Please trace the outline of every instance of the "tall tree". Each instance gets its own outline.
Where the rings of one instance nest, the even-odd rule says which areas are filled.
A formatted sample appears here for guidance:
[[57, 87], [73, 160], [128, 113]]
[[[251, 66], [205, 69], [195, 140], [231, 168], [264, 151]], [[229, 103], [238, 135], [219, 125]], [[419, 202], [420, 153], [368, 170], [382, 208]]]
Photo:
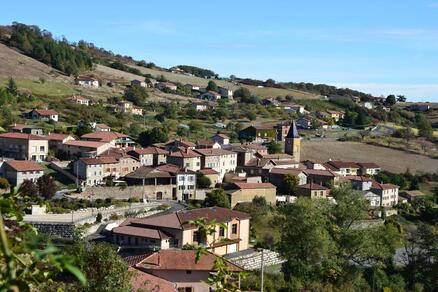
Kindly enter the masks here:
[[208, 83], [207, 88], [205, 89], [213, 91], [218, 91], [218, 87], [216, 83], [212, 80], [211, 79]]
[[290, 196], [295, 194], [297, 188], [299, 184], [299, 178], [296, 176], [292, 174], [286, 174], [284, 178], [283, 177], [283, 182], [281, 187], [280, 190], [285, 194]]
[[15, 81], [11, 76], [8, 81], [7, 90], [8, 93], [15, 96], [16, 94], [17, 96], [18, 90], [17, 85]]
[[54, 180], [50, 175], [46, 174], [37, 179], [37, 184], [39, 195], [45, 198], [46, 199], [50, 199], [54, 197], [58, 188]]
[[207, 207], [211, 207], [216, 206], [220, 207], [229, 208], [231, 207], [230, 202], [228, 196], [223, 189], [216, 189], [206, 194], [206, 199], [205, 197], [204, 205]]

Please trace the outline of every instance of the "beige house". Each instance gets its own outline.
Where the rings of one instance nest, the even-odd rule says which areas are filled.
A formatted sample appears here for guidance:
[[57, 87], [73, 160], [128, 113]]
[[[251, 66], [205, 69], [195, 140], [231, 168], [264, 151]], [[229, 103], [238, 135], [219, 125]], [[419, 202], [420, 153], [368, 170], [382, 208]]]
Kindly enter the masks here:
[[297, 196], [300, 196], [312, 198], [312, 199], [317, 198], [325, 198], [329, 197], [330, 189], [322, 185], [311, 182], [312, 183], [301, 185], [299, 185], [296, 192]]
[[46, 160], [48, 152], [48, 140], [44, 137], [30, 134], [18, 133], [5, 133], [0, 135], [0, 155], [4, 157], [17, 159], [20, 160], [31, 160], [40, 162]]
[[44, 169], [41, 165], [37, 163], [32, 161], [20, 160], [9, 160], [2, 163], [3, 173], [4, 177], [9, 181], [12, 186], [18, 186], [22, 184], [25, 180], [29, 180], [33, 182], [36, 182], [38, 178], [44, 175]]
[[121, 101], [117, 104], [116, 111], [123, 114], [126, 113], [134, 115], [143, 115], [143, 109], [134, 105], [132, 102], [128, 101]]
[[34, 109], [26, 113], [27, 118], [32, 119], [34, 119], [44, 121], [49, 121], [58, 122], [59, 118], [59, 114], [56, 111], [48, 109]]
[[[119, 227], [128, 226], [132, 228], [129, 231], [125, 229], [113, 229], [113, 241], [121, 247], [138, 248], [166, 249], [171, 248], [180, 248], [186, 245], [201, 245], [205, 246], [213, 253], [220, 255], [232, 253], [248, 249], [249, 240], [250, 214], [219, 207], [212, 207], [189, 210], [185, 210], [174, 213], [143, 218], [131, 218], [124, 221]], [[189, 220], [194, 220], [203, 218], [225, 224], [227, 228], [217, 227], [215, 233], [206, 238], [202, 237], [195, 226], [188, 224]]]
[[395, 206], [398, 202], [398, 200], [399, 186], [392, 184], [382, 184], [375, 182], [373, 182], [371, 189], [372, 192], [380, 196], [381, 198], [381, 206], [384, 207], [391, 207]]
[[154, 166], [167, 163], [166, 162], [166, 157], [169, 152], [165, 150], [158, 147], [150, 146], [152, 147], [150, 147], [135, 149], [128, 151], [128, 154], [138, 159], [143, 166]]
[[62, 148], [62, 145], [68, 141], [76, 140], [75, 139], [72, 135], [66, 134], [54, 133], [50, 133], [47, 137], [49, 145], [49, 149], [53, 149], [58, 150]]
[[381, 170], [381, 167], [375, 163], [372, 163], [368, 162], [366, 163], [357, 163], [357, 164], [359, 167], [359, 171], [361, 175], [370, 175], [370, 176], [378, 174]]
[[251, 202], [257, 196], [265, 198], [268, 204], [275, 205], [276, 203], [276, 188], [273, 184], [269, 183], [235, 183], [226, 191], [229, 195], [230, 199], [232, 208], [239, 203], [247, 202]]
[[91, 100], [90, 99], [83, 96], [77, 95], [75, 95], [67, 99], [69, 102], [76, 103], [82, 105], [89, 106], [91, 102]]
[[201, 168], [209, 168], [214, 170], [219, 173], [219, 182], [222, 182], [224, 175], [229, 172], [235, 172], [237, 165], [237, 153], [228, 150], [222, 149], [217, 149], [212, 148], [208, 149], [196, 149], [195, 152], [201, 154]]
[[97, 156], [103, 153], [112, 147], [112, 145], [108, 143], [104, 142], [89, 141], [75, 140], [69, 140], [63, 144], [59, 149], [69, 156], [88, 157], [92, 157]]
[[80, 77], [76, 78], [75, 82], [79, 85], [86, 88], [98, 88], [99, 86], [99, 82], [96, 78], [92, 77], [84, 76], [82, 77]]
[[94, 125], [94, 130], [97, 132], [111, 132], [111, 127], [103, 123], [97, 123], [95, 124]]
[[[198, 262], [196, 260], [196, 251], [192, 250], [161, 250], [137, 261], [138, 258], [131, 257], [134, 262], [130, 270], [132, 272], [131, 283], [133, 291], [160, 291], [167, 292], [174, 291], [209, 292], [215, 289], [209, 285], [206, 282], [212, 274], [216, 272], [215, 263], [218, 256], [211, 253], [203, 254]], [[224, 259], [227, 269], [236, 273], [243, 271], [243, 269], [227, 260]]]
[[176, 91], [177, 89], [177, 85], [173, 83], [167, 82], [158, 82], [155, 84], [156, 88], [157, 88], [162, 91], [165, 89], [172, 90], [172, 91]]
[[81, 136], [81, 140], [103, 142], [108, 143], [115, 147], [125, 148], [130, 146], [135, 145], [135, 143], [128, 135], [121, 133], [109, 131], [96, 131], [91, 133], [85, 134]]
[[205, 168], [198, 171], [210, 179], [211, 183], [210, 187], [214, 187], [218, 182], [219, 184], [219, 173], [216, 171], [212, 169], [208, 168]]
[[170, 153], [167, 157], [167, 163], [177, 165], [181, 167], [186, 168], [193, 171], [197, 171], [201, 169], [201, 154], [198, 153], [191, 149], [187, 148], [184, 150], [178, 150]]

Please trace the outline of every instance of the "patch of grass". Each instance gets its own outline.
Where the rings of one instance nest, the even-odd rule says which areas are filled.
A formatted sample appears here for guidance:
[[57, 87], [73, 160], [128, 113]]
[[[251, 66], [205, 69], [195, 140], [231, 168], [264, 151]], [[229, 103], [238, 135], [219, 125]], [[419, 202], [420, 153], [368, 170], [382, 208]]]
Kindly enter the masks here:
[[[67, 96], [79, 93], [74, 89], [70, 87], [66, 84], [62, 82], [47, 80], [43, 83], [39, 82], [41, 81], [26, 79], [15, 79], [17, 86], [19, 90], [41, 96]], [[8, 83], [8, 78], [0, 77], [0, 86], [4, 86]]]

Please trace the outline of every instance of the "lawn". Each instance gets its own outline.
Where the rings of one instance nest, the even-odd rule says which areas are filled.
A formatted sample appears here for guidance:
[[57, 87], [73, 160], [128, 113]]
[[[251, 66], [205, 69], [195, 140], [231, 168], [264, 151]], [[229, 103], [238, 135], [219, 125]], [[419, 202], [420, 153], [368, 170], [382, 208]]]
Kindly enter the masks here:
[[[65, 83], [59, 81], [55, 81], [47, 80], [43, 83], [39, 82], [41, 81], [26, 79], [13, 79], [16, 81], [18, 89], [21, 91], [25, 91], [31, 93], [35, 95], [44, 96], [67, 96], [72, 95], [78, 93], [76, 90]], [[4, 86], [8, 83], [8, 78], [4, 77], [0, 77], [0, 86]]]

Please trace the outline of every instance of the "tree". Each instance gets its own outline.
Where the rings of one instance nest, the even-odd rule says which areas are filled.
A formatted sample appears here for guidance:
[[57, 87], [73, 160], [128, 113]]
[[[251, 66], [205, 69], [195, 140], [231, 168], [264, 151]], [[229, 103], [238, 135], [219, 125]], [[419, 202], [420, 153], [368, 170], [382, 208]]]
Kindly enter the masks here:
[[281, 144], [274, 141], [271, 141], [268, 145], [267, 147], [268, 149], [269, 154], [275, 154], [280, 153], [282, 152], [282, 148]]
[[80, 246], [75, 249], [78, 265], [85, 274], [88, 282], [86, 287], [86, 291], [131, 291], [130, 279], [131, 275], [128, 269], [128, 265], [117, 253], [116, 249], [112, 246], [106, 243], [100, 243], [98, 244], [92, 244], [89, 246]]
[[390, 106], [394, 105], [394, 103], [395, 105], [397, 101], [395, 95], [391, 94], [392, 95], [388, 95], [385, 101], [385, 105], [386, 104]]
[[36, 184], [30, 180], [24, 180], [22, 184], [20, 186], [20, 193], [28, 197], [34, 197], [38, 196], [38, 188]]
[[46, 199], [50, 199], [54, 197], [58, 188], [54, 180], [50, 175], [46, 174], [37, 179], [37, 183], [38, 191], [39, 195], [45, 198]]
[[9, 188], [10, 186], [10, 185], [9, 181], [5, 178], [0, 178], [0, 189], [3, 189], [4, 190]]
[[11, 76], [8, 81], [7, 89], [6, 87], [8, 93], [14, 96], [16, 96], [18, 94], [18, 90], [17, 85], [15, 81]]
[[249, 99], [251, 97], [251, 93], [248, 88], [244, 87], [240, 87], [235, 91], [233, 95], [235, 99], [236, 98], [242, 100], [242, 99], [245, 100]]
[[193, 132], [197, 132], [202, 130], [203, 129], [203, 125], [200, 121], [196, 120], [191, 120], [189, 123], [190, 131]]
[[198, 171], [196, 180], [197, 186], [197, 188], [203, 189], [207, 188], [211, 188], [210, 187], [212, 183], [210, 179], [210, 178], [199, 172]]
[[407, 99], [406, 98], [404, 95], [397, 95], [397, 102], [406, 102]]
[[218, 91], [218, 87], [216, 83], [214, 81], [210, 80], [208, 83], [207, 88], [205, 89], [212, 91], [216, 91], [216, 92]]
[[206, 194], [206, 199], [205, 197], [204, 205], [207, 207], [211, 207], [216, 206], [226, 208], [231, 208], [230, 200], [229, 200], [228, 196], [223, 189], [216, 189]]
[[168, 132], [167, 128], [163, 127], [155, 127], [152, 129], [146, 130], [139, 134], [138, 142], [144, 147], [150, 146], [156, 143], [163, 143], [168, 141]]
[[416, 124], [416, 125], [419, 131], [419, 135], [422, 137], [424, 137], [429, 138], [433, 136], [433, 129], [431, 123], [427, 118], [427, 117], [422, 114], [418, 114], [415, 116]]
[[126, 100], [133, 102], [135, 105], [140, 106], [144, 106], [147, 99], [149, 95], [144, 87], [136, 85], [134, 85], [130, 87], [125, 91], [125, 96]]
[[290, 196], [295, 194], [297, 187], [299, 184], [299, 178], [296, 176], [292, 174], [286, 174], [283, 180], [283, 182], [281, 188], [280, 188], [283, 193]]

